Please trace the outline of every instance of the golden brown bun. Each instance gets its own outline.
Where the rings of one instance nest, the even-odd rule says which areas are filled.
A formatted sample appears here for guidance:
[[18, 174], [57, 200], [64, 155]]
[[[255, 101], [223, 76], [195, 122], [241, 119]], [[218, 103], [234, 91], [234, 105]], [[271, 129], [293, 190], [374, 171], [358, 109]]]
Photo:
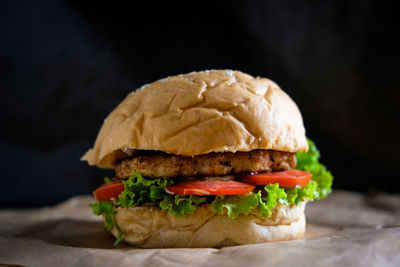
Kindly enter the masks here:
[[100, 167], [114, 168], [116, 159], [126, 157], [135, 149], [148, 150], [158, 150], [179, 155], [192, 156], [204, 154], [211, 152], [223, 152], [250, 151], [256, 149], [270, 149], [289, 152], [304, 151], [308, 149], [302, 118], [298, 108], [288, 95], [281, 90], [273, 81], [263, 78], [256, 78], [238, 71], [222, 70], [214, 70], [192, 73], [170, 77], [149, 84], [128, 95], [122, 103], [114, 109], [104, 122], [96, 140], [94, 147], [85, 154], [82, 159], [88, 161], [90, 165], [96, 165]]
[[[123, 241], [135, 246], [148, 248], [187, 247], [217, 247], [248, 244], [275, 241], [290, 240], [297, 239], [303, 236], [305, 229], [305, 219], [304, 214], [305, 202], [301, 202], [298, 206], [278, 205], [272, 212], [272, 216], [266, 219], [262, 219], [256, 216], [256, 212], [248, 215], [240, 215], [235, 219], [231, 219], [224, 215], [217, 214], [211, 210], [210, 204], [205, 204], [198, 206], [194, 213], [190, 215], [186, 215], [182, 218], [176, 218], [171, 213], [164, 211], [157, 207], [144, 207], [124, 208], [120, 207], [116, 208], [117, 212], [115, 216], [117, 222], [123, 234]], [[118, 233], [117, 230], [113, 228], [112, 232], [115, 237]]]

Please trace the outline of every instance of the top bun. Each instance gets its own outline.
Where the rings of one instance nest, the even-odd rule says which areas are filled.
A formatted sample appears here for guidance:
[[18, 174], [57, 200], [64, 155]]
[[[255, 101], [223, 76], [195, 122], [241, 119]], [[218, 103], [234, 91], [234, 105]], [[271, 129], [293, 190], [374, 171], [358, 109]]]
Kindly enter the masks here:
[[255, 78], [239, 71], [223, 70], [208, 70], [165, 78], [144, 86], [129, 94], [111, 113], [104, 121], [95, 143], [94, 148], [89, 150], [82, 158], [92, 165], [107, 168], [115, 168], [116, 160], [131, 155], [136, 150], [156, 150], [179, 155], [194, 156], [214, 152], [225, 152], [248, 151], [256, 149], [270, 149], [289, 152], [304, 151], [308, 150], [302, 118], [298, 108], [288, 95], [281, 90], [276, 83], [268, 79], [262, 78]]

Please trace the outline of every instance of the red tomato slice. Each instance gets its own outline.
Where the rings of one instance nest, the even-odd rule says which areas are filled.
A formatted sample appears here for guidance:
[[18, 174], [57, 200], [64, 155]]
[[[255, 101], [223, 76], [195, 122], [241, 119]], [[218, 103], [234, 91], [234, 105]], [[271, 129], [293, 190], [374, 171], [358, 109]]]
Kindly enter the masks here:
[[103, 184], [103, 185], [96, 189], [93, 193], [97, 201], [111, 201], [114, 199], [118, 199], [119, 194], [124, 190], [124, 184], [121, 182], [113, 182], [111, 183]]
[[310, 181], [312, 177], [311, 173], [305, 171], [295, 170], [286, 170], [288, 171], [276, 172], [267, 173], [247, 174], [241, 175], [240, 177], [242, 181], [250, 184], [257, 185], [265, 185], [277, 183], [282, 187], [293, 188], [297, 186], [303, 187], [307, 185]]
[[186, 181], [184, 182], [178, 183], [167, 187], [167, 190], [175, 194], [182, 195], [188, 195], [192, 194], [199, 195], [227, 195], [244, 194], [249, 193], [253, 191], [255, 187], [254, 185], [244, 183], [235, 181]]

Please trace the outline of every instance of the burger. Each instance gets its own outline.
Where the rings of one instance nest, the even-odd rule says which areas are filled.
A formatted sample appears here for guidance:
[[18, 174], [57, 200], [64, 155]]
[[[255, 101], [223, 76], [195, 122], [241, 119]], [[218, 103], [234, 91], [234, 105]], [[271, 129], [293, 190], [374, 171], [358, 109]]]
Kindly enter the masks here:
[[91, 165], [115, 170], [115, 178], [105, 178], [105, 183], [93, 192], [97, 202], [91, 205], [94, 214], [103, 216], [105, 228], [116, 237], [115, 245], [122, 241], [137, 247], [154, 248], [179, 247], [217, 247], [274, 241], [298, 239], [305, 233], [305, 219], [304, 210], [307, 201], [324, 198], [331, 192], [332, 176], [319, 161], [319, 153], [312, 141], [306, 138], [302, 117], [297, 106], [288, 95], [269, 79], [254, 77], [238, 71], [226, 70], [209, 70], [168, 77], [143, 86], [128, 95], [105, 119], [93, 147], [81, 158]]

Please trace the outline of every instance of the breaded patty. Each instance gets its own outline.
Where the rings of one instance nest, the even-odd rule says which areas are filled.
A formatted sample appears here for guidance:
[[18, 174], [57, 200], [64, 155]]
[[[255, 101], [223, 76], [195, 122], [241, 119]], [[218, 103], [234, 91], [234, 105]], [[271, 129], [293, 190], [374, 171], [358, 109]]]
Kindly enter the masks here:
[[115, 169], [117, 177], [123, 178], [127, 178], [137, 172], [147, 177], [155, 178], [160, 177], [204, 176], [215, 176], [247, 172], [255, 172], [278, 171], [296, 167], [296, 153], [284, 152], [269, 150], [254, 150], [249, 152], [239, 152], [233, 153], [229, 152], [217, 153], [211, 153], [203, 155], [191, 157], [181, 156], [163, 153], [151, 155], [138, 155], [134, 157], [120, 161]]

